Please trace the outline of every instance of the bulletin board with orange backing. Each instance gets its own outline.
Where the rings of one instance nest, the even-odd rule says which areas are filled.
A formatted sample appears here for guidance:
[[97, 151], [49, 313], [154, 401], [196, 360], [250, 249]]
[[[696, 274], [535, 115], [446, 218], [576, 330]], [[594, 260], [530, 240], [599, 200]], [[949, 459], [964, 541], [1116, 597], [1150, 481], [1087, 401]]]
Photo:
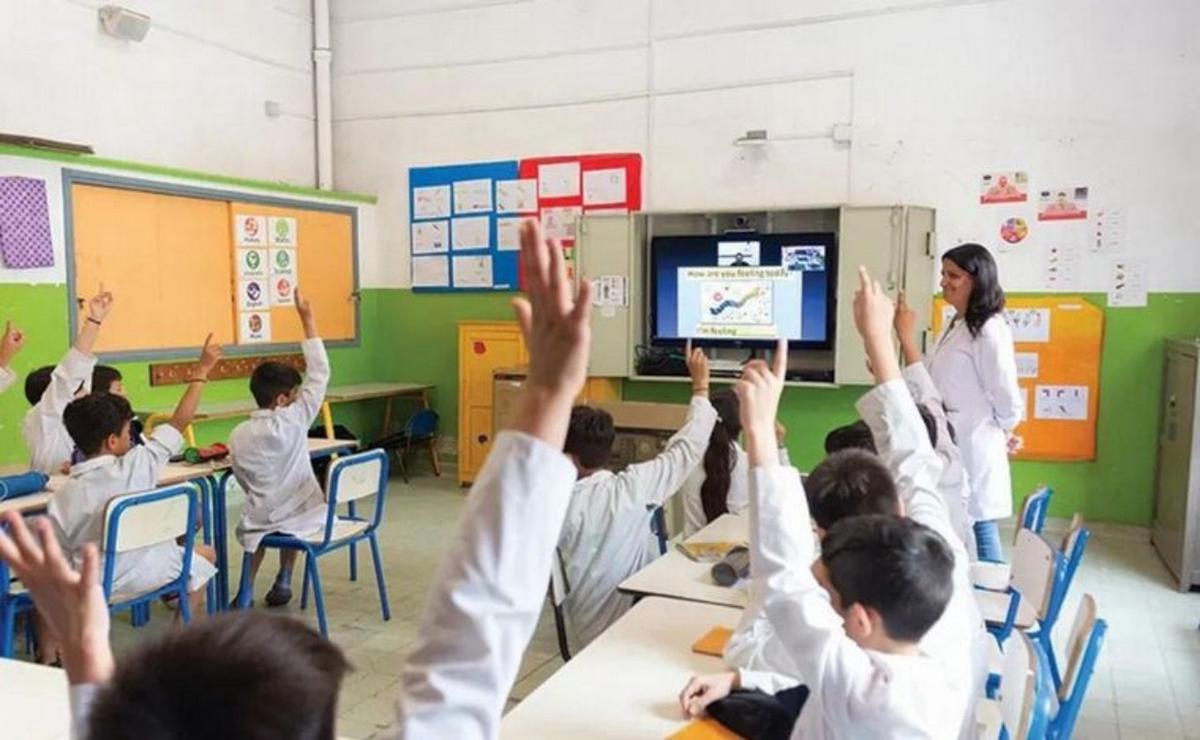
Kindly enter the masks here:
[[97, 340], [96, 351], [114, 359], [142, 359], [192, 355], [210, 333], [231, 352], [274, 351], [303, 338], [295, 307], [263, 307], [270, 315], [271, 334], [265, 341], [245, 342], [239, 336], [238, 283], [234, 258], [234, 212], [246, 211], [264, 216], [285, 216], [296, 219], [297, 281], [313, 303], [323, 337], [337, 342], [357, 339], [354, 209], [306, 203], [78, 172], [64, 172], [64, 183], [71, 331], [77, 331], [81, 304], [102, 286], [114, 294], [114, 306]]
[[[1103, 337], [1103, 311], [1079, 296], [1054, 296], [1050, 297], [1009, 297], [1006, 302], [1006, 311], [1013, 330], [1019, 385], [1024, 395], [1025, 417], [1015, 432], [1024, 439], [1024, 446], [1014, 459], [1044, 461], [1085, 461], [1095, 459], [1100, 366]], [[934, 321], [935, 335], [940, 336], [942, 328], [954, 314], [953, 308], [940, 298], [935, 302]]]

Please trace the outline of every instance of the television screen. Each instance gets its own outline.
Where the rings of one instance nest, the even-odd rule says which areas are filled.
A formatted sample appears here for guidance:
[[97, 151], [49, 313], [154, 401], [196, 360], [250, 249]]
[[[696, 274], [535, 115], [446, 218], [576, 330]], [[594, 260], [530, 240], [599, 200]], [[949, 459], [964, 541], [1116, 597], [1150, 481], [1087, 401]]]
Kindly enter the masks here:
[[701, 345], [726, 346], [768, 346], [785, 336], [795, 348], [826, 349], [832, 345], [836, 267], [836, 242], [832, 233], [654, 237], [651, 243], [651, 315], [653, 341], [659, 344], [671, 344], [690, 339]]

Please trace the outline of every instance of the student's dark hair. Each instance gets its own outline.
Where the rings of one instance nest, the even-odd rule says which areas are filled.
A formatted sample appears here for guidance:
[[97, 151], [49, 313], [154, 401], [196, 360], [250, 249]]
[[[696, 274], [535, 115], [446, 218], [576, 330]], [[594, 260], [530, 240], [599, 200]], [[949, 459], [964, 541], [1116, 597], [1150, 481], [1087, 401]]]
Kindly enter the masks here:
[[575, 455], [582, 467], [589, 469], [597, 469], [603, 466], [610, 458], [615, 435], [612, 417], [607, 411], [583, 405], [575, 406], [572, 410], [564, 448], [565, 453]]
[[973, 283], [968, 302], [965, 319], [969, 331], [972, 337], [977, 337], [987, 320], [1004, 309], [1005, 303], [1005, 295], [999, 282], [997, 265], [990, 252], [984, 246], [974, 243], [966, 243], [950, 249], [943, 256], [943, 260], [949, 260], [971, 276]]
[[206, 619], [140, 646], [119, 661], [113, 679], [97, 694], [88, 723], [88, 740], [116, 740], [123, 737], [144, 740], [263, 740], [284, 738], [303, 740], [334, 740], [338, 692], [349, 664], [338, 647], [295, 619], [253, 611], [241, 611]]
[[828, 456], [811, 471], [804, 484], [811, 517], [823, 529], [828, 530], [837, 522], [848, 517], [867, 514], [881, 514], [896, 515], [900, 513], [899, 501], [894, 480], [890, 472], [876, 454], [860, 449], [843, 449]]
[[30, 405], [36, 405], [41, 399], [51, 382], [54, 366], [44, 366], [31, 371], [27, 376], [25, 382], [24, 390], [26, 398]]
[[706, 520], [710, 523], [728, 511], [727, 502], [732, 469], [736, 461], [735, 440], [741, 432], [740, 413], [740, 404], [735, 394], [729, 390], [713, 395], [712, 404], [720, 417], [713, 428], [703, 460], [704, 481], [699, 492]]
[[856, 603], [879, 612], [889, 638], [910, 643], [919, 641], [941, 616], [951, 596], [952, 586], [953, 555], [944, 539], [933, 530], [910, 519], [885, 515], [869, 515], [846, 518], [835, 524], [826, 534], [821, 546], [821, 558], [829, 574], [830, 583], [837, 592], [844, 608]]
[[108, 392], [114, 382], [121, 381], [123, 377], [119, 370], [113, 367], [105, 365], [96, 365], [93, 371], [91, 387], [94, 392]]
[[278, 396], [282, 394], [287, 394], [302, 384], [302, 377], [296, 369], [285, 364], [273, 361], [267, 361], [258, 365], [253, 372], [250, 381], [250, 387], [253, 397], [260, 408], [271, 408]]
[[[845, 449], [859, 449], [874, 453], [878, 453], [870, 427], [863, 420], [859, 420], [854, 423], [833, 429], [827, 435], [824, 442], [825, 451], [828, 455]], [[917, 404], [918, 411], [926, 430], [931, 446], [936, 448], [938, 443], [938, 433], [936, 420], [932, 412], [923, 404]]]
[[133, 419], [133, 411], [128, 401], [123, 397], [104, 392], [88, 394], [73, 401], [64, 410], [63, 421], [75, 445], [86, 455], [94, 455], [99, 452], [105, 439], [110, 435], [119, 435], [126, 424]]

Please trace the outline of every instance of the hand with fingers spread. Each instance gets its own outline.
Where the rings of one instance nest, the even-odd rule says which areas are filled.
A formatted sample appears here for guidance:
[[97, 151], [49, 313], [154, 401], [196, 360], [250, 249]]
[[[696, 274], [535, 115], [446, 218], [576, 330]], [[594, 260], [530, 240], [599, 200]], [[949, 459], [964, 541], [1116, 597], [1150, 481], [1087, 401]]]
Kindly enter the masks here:
[[691, 380], [693, 395], [708, 396], [710, 385], [710, 363], [702, 348], [694, 348], [689, 338], [685, 346], [686, 358], [686, 363]]
[[537, 220], [528, 220], [520, 227], [521, 263], [526, 289], [525, 297], [513, 299], [513, 307], [529, 353], [530, 365], [515, 428], [537, 437], [560, 450], [564, 442], [571, 408], [585, 381], [590, 347], [591, 282], [581, 282], [578, 296], [573, 296], [560, 241], [545, 238]]
[[902, 377], [891, 335], [896, 310], [891, 300], [877, 281], [871, 278], [865, 267], [859, 266], [860, 285], [854, 299], [854, 316], [857, 329], [863, 339], [869, 365], [878, 384]]
[[25, 337], [21, 330], [12, 326], [11, 322], [6, 322], [5, 329], [2, 337], [0, 337], [0, 367], [8, 367], [11, 363], [12, 359], [20, 352], [24, 345]]
[[707, 706], [730, 695], [734, 689], [740, 688], [739, 675], [735, 670], [723, 673], [692, 677], [679, 695], [680, 705], [686, 717], [697, 718], [703, 716], [706, 712]]
[[7, 531], [0, 530], [0, 555], [31, 595], [38, 610], [61, 645], [64, 663], [70, 684], [107, 682], [113, 671], [113, 658], [108, 639], [110, 622], [109, 611], [99, 579], [99, 555], [95, 545], [88, 545], [83, 552], [81, 571], [76, 572], [62, 551], [49, 519], [43, 516], [31, 521], [33, 532], [19, 514], [11, 512], [2, 518]]
[[740, 415], [747, 442], [747, 453], [752, 467], [777, 465], [779, 461], [775, 430], [779, 404], [784, 386], [788, 352], [786, 339], [780, 339], [770, 366], [763, 360], [753, 360], [745, 366], [742, 376], [735, 386], [734, 391], [740, 403], [741, 410]]

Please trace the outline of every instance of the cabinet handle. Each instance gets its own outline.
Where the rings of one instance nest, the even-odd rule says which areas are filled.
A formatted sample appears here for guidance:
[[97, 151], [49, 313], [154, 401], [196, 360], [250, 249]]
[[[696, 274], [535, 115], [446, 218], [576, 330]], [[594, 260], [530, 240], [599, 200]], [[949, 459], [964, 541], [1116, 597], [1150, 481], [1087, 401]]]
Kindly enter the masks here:
[[485, 434], [481, 434], [476, 437], [479, 444], [486, 444], [490, 438]]

